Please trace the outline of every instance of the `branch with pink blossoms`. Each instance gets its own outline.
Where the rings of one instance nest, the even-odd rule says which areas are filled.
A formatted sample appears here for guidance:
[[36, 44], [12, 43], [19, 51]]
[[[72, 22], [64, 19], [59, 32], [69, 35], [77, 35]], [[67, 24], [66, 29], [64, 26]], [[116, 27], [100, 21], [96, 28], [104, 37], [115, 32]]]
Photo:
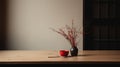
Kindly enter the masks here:
[[50, 29], [55, 32], [56, 32], [61, 35], [66, 39], [68, 40], [72, 47], [73, 46], [77, 46], [78, 42], [77, 41], [77, 37], [78, 39], [79, 35], [83, 34], [81, 30], [80, 29], [82, 28], [80, 28], [77, 30], [78, 29], [74, 27], [74, 21], [72, 19], [72, 26], [67, 25], [66, 24], [65, 29], [63, 29], [59, 28], [58, 30], [51, 28]]

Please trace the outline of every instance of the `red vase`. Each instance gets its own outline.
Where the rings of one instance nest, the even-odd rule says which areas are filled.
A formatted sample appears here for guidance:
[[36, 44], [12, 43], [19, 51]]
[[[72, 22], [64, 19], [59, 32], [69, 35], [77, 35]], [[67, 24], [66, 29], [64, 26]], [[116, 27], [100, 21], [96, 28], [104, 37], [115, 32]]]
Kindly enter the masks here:
[[60, 56], [62, 56], [67, 57], [69, 53], [69, 51], [67, 50], [60, 50]]

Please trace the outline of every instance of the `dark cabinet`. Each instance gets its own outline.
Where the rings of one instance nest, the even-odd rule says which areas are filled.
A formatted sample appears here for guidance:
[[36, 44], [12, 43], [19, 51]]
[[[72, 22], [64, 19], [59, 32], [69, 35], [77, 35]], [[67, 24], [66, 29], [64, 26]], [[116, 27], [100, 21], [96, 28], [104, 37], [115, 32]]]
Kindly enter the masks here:
[[7, 16], [7, 7], [8, 9], [7, 4], [7, 0], [0, 0], [0, 50], [6, 49], [7, 47], [6, 42], [7, 38], [6, 40], [7, 36], [6, 37], [7, 34], [7, 19], [8, 21]]
[[83, 0], [84, 2], [84, 8], [83, 10], [84, 14], [83, 21], [84, 19], [83, 23], [84, 31], [85, 32], [88, 34], [84, 34], [84, 43], [83, 41], [84, 50], [88, 49], [99, 50], [97, 49], [103, 50], [107, 50], [105, 49], [110, 50], [108, 49], [113, 50], [111, 49], [116, 50], [116, 49], [119, 50], [120, 48], [120, 0]]

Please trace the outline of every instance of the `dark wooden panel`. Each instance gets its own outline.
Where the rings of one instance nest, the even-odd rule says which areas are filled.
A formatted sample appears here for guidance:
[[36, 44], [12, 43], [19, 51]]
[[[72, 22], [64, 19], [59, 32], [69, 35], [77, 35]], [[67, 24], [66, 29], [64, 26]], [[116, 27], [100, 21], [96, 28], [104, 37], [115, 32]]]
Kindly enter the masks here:
[[120, 48], [120, 30], [119, 32], [120, 28], [120, 9], [119, 11], [120, 4], [120, 0], [84, 0], [84, 21], [83, 21], [84, 32], [88, 33], [86, 34], [84, 34], [84, 42], [83, 44], [84, 50], [89, 49], [95, 50], [99, 49], [102, 50], [100, 49], [104, 50], [108, 49], [109, 50], [119, 50]]
[[6, 41], [7, 27], [7, 0], [0, 0], [0, 49], [6, 49]]

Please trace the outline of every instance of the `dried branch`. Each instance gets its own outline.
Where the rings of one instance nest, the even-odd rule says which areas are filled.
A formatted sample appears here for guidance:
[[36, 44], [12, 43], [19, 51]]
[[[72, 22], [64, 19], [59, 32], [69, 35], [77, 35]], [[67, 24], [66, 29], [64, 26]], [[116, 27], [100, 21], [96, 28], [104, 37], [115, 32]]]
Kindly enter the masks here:
[[[65, 24], [65, 29], [58, 28], [60, 29], [56, 30], [52, 28], [49, 29], [54, 30], [52, 31], [56, 32], [61, 35], [63, 36], [70, 42], [71, 46], [77, 46], [77, 42], [78, 44], [77, 39], [81, 33], [82, 34], [84, 33], [80, 30], [81, 28], [77, 30], [78, 29], [74, 27], [74, 20], [72, 20], [72, 26], [66, 25]], [[65, 31], [66, 31], [66, 32], [65, 33]]]

